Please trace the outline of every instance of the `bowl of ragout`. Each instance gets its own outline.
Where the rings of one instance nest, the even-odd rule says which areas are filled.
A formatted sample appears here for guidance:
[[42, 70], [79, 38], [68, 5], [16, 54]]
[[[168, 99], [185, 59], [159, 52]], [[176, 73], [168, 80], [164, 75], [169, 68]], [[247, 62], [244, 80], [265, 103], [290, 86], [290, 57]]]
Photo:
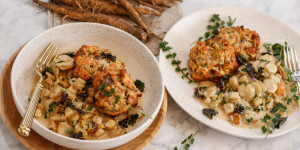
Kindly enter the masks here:
[[11, 77], [12, 93], [18, 110], [23, 117], [24, 115], [38, 76], [35, 71], [35, 64], [41, 53], [48, 45], [51, 42], [60, 47], [60, 52], [56, 59], [47, 66], [42, 72], [43, 78], [42, 83], [43, 87], [39, 101], [36, 110], [32, 126], [33, 130], [45, 138], [57, 144], [74, 149], [103, 149], [112, 148], [126, 143], [135, 138], [148, 128], [156, 116], [161, 106], [164, 92], [161, 74], [157, 61], [146, 46], [134, 37], [121, 30], [104, 25], [91, 23], [75, 23], [60, 26], [50, 29], [39, 35], [25, 45], [17, 56], [12, 69]]

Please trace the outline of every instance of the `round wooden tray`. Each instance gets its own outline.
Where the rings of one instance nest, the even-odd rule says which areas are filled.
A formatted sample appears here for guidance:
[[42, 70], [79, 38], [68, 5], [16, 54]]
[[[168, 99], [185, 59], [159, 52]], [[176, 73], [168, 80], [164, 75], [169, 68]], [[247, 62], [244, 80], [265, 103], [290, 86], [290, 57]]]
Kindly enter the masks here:
[[[12, 94], [10, 81], [11, 69], [14, 61], [17, 55], [23, 46], [22, 46], [12, 55], [3, 69], [1, 74], [0, 81], [0, 112], [3, 120], [6, 125], [12, 134], [25, 146], [30, 149], [34, 149], [39, 150], [43, 149], [52, 150], [65, 150], [70, 149], [53, 143], [42, 137], [34, 131], [32, 130], [29, 137], [24, 137], [20, 135], [17, 131], [18, 126], [22, 119], [15, 105]], [[161, 107], [159, 112], [157, 116], [150, 126], [139, 136], [133, 140], [125, 144], [112, 149], [114, 150], [136, 150], [141, 149], [147, 145], [153, 138], [156, 134], [160, 128], [164, 119], [166, 113], [167, 107], [167, 95], [165, 90], [164, 100]]]

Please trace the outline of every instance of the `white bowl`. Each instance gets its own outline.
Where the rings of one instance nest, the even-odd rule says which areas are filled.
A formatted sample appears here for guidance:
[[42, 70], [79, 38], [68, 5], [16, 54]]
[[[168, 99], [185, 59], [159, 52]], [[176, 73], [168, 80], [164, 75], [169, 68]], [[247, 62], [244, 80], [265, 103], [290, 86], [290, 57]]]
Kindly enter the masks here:
[[[188, 55], [191, 48], [196, 44], [190, 44], [195, 42], [201, 36], [205, 33], [207, 29], [206, 27], [209, 23], [209, 20], [213, 14], [219, 14], [221, 19], [228, 20], [227, 17], [230, 16], [237, 19], [233, 26], [244, 25], [245, 28], [249, 28], [256, 31], [260, 36], [262, 42], [267, 42], [274, 43], [278, 42], [283, 44], [285, 40], [297, 51], [299, 59], [300, 37], [298, 34], [286, 25], [274, 18], [268, 15], [251, 9], [240, 7], [216, 7], [214, 8], [204, 9], [196, 12], [185, 17], [180, 20], [169, 30], [164, 39], [165, 41], [169, 42], [169, 46], [174, 48], [170, 51], [177, 53], [176, 59], [181, 60], [181, 67], [185, 67], [188, 68]], [[227, 121], [216, 118], [211, 120], [201, 113], [203, 107], [195, 98], [193, 93], [196, 86], [192, 84], [188, 84], [188, 81], [181, 79], [181, 75], [173, 70], [175, 67], [170, 64], [170, 60], [166, 59], [167, 53], [161, 51], [159, 61], [162, 72], [165, 85], [169, 93], [173, 98], [174, 100], [181, 108], [198, 121], [210, 127], [222, 132], [239, 137], [255, 139], [265, 139], [267, 135], [262, 133], [261, 129], [247, 129], [235, 127]], [[280, 127], [280, 129], [276, 129], [273, 133], [268, 135], [267, 138], [277, 137], [292, 131], [300, 126], [300, 109], [296, 109], [298, 110], [289, 116], [287, 122]]]
[[[46, 46], [51, 42], [61, 47], [61, 52], [64, 52], [78, 50], [83, 45], [95, 45], [99, 47], [108, 49], [120, 59], [124, 62], [128, 71], [132, 75], [133, 79], [139, 79], [145, 83], [144, 102], [144, 107], [145, 113], [153, 118], [155, 118], [161, 106], [164, 92], [161, 72], [157, 61], [148, 48], [136, 38], [125, 32], [116, 28], [105, 25], [93, 23], [73, 23], [55, 27], [48, 30], [39, 35], [25, 45], [16, 58], [11, 73], [11, 83], [12, 91], [15, 103], [20, 114], [24, 116], [26, 108], [28, 104], [28, 99], [30, 96], [30, 92], [34, 86], [36, 81], [37, 75], [35, 71], [35, 64], [39, 56]], [[37, 120], [33, 120], [32, 129], [45, 138], [57, 144], [74, 149], [103, 149], [112, 148], [123, 144], [135, 138], [148, 128], [154, 119], [145, 117], [142, 121], [138, 123], [134, 130], [126, 134], [114, 138], [102, 140], [81, 140], [75, 139], [58, 134], [41, 125]]]

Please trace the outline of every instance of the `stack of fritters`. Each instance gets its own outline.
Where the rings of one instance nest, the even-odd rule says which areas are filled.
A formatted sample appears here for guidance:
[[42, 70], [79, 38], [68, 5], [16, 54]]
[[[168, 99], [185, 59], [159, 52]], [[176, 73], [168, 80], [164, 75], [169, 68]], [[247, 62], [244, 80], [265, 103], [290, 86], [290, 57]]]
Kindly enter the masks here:
[[222, 28], [219, 33], [214, 38], [210, 39], [205, 42], [199, 41], [190, 51], [188, 63], [188, 67], [192, 70], [191, 77], [195, 80], [199, 81], [210, 80], [215, 82], [221, 77], [225, 75], [232, 75], [238, 67], [237, 58], [242, 55], [250, 60], [254, 60], [259, 49], [260, 39], [258, 34], [254, 31], [246, 29], [242, 26], [237, 26], [239, 27]]

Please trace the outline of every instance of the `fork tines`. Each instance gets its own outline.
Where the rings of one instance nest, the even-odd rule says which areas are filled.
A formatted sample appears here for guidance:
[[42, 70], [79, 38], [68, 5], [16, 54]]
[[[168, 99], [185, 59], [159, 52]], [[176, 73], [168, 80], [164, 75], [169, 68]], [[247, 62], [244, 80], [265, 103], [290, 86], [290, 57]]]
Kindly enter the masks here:
[[292, 73], [293, 77], [294, 76], [300, 75], [299, 72], [300, 71], [299, 66], [297, 55], [294, 49], [295, 48], [289, 49], [289, 48], [286, 50], [284, 50], [284, 62], [287, 68], [289, 68]]

